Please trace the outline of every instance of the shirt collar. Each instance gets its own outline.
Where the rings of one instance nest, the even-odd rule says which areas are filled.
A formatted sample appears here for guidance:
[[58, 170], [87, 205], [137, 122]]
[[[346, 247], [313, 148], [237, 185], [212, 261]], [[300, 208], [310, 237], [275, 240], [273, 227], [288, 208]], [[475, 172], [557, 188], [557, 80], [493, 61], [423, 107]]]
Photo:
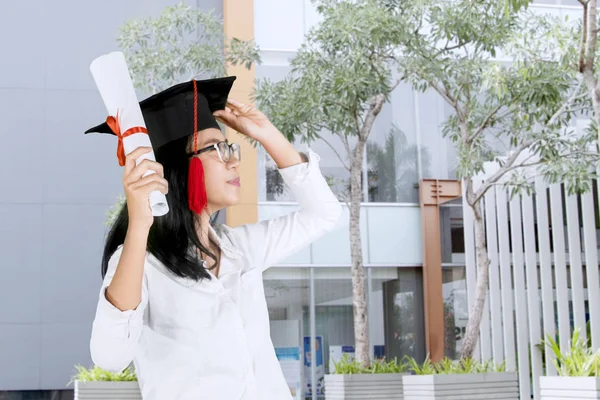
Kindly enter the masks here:
[[237, 259], [241, 259], [243, 255], [231, 242], [227, 235], [223, 234], [223, 230], [221, 225], [217, 225], [215, 230], [211, 224], [208, 228], [210, 238], [214, 240], [222, 251], [228, 258]]

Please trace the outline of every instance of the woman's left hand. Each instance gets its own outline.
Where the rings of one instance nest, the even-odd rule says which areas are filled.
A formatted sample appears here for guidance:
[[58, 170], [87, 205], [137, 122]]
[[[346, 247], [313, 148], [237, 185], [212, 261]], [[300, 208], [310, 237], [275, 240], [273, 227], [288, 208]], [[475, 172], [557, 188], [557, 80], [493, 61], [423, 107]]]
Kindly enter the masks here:
[[238, 132], [260, 142], [275, 128], [266, 116], [254, 106], [250, 104], [245, 104], [229, 98], [225, 110], [219, 110], [213, 113], [216, 119]]

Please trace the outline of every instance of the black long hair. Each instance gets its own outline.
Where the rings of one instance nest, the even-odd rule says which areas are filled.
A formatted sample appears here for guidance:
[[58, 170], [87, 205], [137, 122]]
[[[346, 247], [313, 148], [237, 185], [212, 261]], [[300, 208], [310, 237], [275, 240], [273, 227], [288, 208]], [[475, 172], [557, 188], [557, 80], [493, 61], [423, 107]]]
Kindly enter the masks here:
[[[201, 259], [197, 256], [198, 251], [217, 261], [217, 257], [202, 244], [197, 232], [198, 221], [188, 205], [188, 186], [189, 164], [190, 160], [187, 155], [190, 140], [194, 135], [189, 135], [162, 146], [155, 151], [156, 160], [163, 165], [165, 179], [169, 182], [169, 191], [166, 197], [169, 208], [169, 212], [165, 216], [154, 217], [154, 222], [150, 230], [147, 245], [147, 250], [165, 265], [164, 266], [177, 276], [198, 281], [202, 279], [210, 279], [211, 276], [202, 265]], [[124, 243], [128, 225], [128, 211], [126, 201], [109, 232], [104, 249], [102, 263], [102, 278], [105, 276], [110, 258], [120, 245]]]

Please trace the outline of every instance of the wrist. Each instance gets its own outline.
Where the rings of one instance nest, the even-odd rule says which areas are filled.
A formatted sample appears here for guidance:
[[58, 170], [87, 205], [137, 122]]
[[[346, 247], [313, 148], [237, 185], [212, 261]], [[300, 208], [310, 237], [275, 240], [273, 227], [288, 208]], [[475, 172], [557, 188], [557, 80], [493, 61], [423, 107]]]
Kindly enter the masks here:
[[127, 237], [143, 239], [147, 239], [152, 224], [134, 221], [130, 221], [127, 231]]
[[264, 147], [265, 145], [277, 140], [279, 138], [285, 138], [279, 130], [273, 126], [266, 128], [262, 129], [255, 135], [254, 139], [258, 142]]

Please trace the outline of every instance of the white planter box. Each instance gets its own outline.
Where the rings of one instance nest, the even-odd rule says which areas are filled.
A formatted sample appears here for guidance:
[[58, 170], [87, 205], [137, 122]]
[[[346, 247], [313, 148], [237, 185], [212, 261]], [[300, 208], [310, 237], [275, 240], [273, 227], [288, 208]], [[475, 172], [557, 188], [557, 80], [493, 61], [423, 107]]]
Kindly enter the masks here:
[[540, 379], [540, 392], [542, 400], [554, 400], [556, 399], [565, 400], [587, 399], [586, 400], [600, 399], [600, 377], [574, 377], [542, 376]]
[[367, 374], [339, 375], [325, 375], [325, 400], [403, 400], [402, 377], [406, 374]]
[[75, 381], [75, 400], [142, 400], [138, 382], [108, 382], [104, 381], [86, 382]]
[[403, 377], [404, 396], [404, 400], [468, 400], [472, 399], [501, 400], [519, 400], [518, 375], [512, 372], [503, 372], [501, 373], [467, 374], [429, 375], [425, 375], [421, 376], [413, 375]]

